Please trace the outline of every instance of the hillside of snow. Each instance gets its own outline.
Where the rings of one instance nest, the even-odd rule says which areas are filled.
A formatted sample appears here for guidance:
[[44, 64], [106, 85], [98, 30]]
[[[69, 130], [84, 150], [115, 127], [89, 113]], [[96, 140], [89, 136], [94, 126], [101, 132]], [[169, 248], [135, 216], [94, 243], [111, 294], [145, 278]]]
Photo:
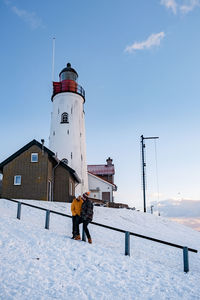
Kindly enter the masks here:
[[[50, 230], [44, 229], [45, 219], [45, 212], [32, 208], [22, 206], [21, 220], [16, 219], [17, 204], [0, 198], [0, 299], [92, 299], [153, 299], [157, 300], [164, 299], [200, 299], [200, 253], [189, 253], [189, 260], [190, 272], [186, 274], [183, 271], [183, 257], [182, 250], [131, 236], [131, 257], [124, 256], [124, 234], [89, 224], [89, 228], [93, 241], [92, 245], [84, 242], [71, 240], [71, 219], [52, 214], [50, 215]], [[93, 221], [167, 241], [200, 250], [200, 233], [180, 224], [175, 223], [164, 218], [130, 210], [95, 207]], [[53, 203], [27, 200], [28, 203], [65, 213], [70, 214], [70, 204], [64, 203]]]

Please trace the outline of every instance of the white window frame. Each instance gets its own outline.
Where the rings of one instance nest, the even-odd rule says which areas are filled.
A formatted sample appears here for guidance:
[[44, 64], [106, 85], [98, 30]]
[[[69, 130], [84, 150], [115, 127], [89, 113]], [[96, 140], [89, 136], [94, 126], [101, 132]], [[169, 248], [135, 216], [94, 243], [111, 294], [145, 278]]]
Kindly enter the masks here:
[[[38, 162], [38, 153], [31, 153], [31, 162], [36, 163]], [[37, 156], [37, 161], [35, 160], [33, 160], [33, 156]]]
[[[14, 178], [14, 185], [21, 185], [21, 175], [15, 175]], [[17, 178], [20, 178], [20, 182], [17, 182]]]

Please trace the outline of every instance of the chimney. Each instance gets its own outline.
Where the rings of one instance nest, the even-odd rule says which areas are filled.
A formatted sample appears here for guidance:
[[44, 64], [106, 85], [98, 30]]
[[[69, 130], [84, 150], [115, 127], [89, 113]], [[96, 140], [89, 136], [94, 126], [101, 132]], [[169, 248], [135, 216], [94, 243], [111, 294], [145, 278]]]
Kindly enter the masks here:
[[41, 139], [42, 147], [42, 155], [44, 155], [44, 141], [45, 143], [44, 139]]
[[107, 165], [108, 166], [112, 166], [112, 161], [113, 161], [109, 156], [107, 160], [106, 159]]

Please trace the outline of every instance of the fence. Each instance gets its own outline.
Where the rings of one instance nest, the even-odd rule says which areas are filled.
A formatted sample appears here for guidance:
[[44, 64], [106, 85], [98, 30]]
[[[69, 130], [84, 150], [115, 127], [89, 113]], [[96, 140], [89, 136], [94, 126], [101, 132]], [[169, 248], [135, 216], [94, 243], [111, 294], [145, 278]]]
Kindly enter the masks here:
[[[130, 235], [134, 236], [163, 244], [173, 247], [175, 247], [183, 250], [183, 263], [184, 271], [185, 273], [189, 272], [189, 260], [188, 253], [189, 251], [195, 253], [199, 252], [195, 249], [189, 248], [185, 246], [180, 245], [164, 241], [157, 239], [132, 232], [128, 232], [124, 230], [106, 225], [94, 222], [91, 222], [91, 224], [101, 227], [120, 232], [125, 234], [125, 255], [131, 256], [130, 255]], [[18, 201], [13, 199], [5, 198], [6, 200], [14, 202], [18, 204], [17, 209], [17, 219], [21, 219], [21, 209], [22, 205], [27, 206], [41, 210], [46, 211], [45, 225], [45, 229], [49, 229], [50, 223], [50, 214], [55, 214], [60, 215], [64, 217], [72, 218], [72, 216], [59, 212], [40, 207], [30, 204], [23, 202]], [[83, 229], [82, 236], [82, 240], [86, 242], [85, 233]]]

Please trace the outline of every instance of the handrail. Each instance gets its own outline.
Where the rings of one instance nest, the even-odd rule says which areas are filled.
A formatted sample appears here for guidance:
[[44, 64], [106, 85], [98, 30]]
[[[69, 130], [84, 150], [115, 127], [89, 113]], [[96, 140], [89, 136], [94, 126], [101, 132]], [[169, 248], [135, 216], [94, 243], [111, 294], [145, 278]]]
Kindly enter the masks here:
[[[133, 232], [129, 232], [131, 236], [132, 235], [141, 238], [149, 240], [163, 244], [173, 247], [184, 249], [184, 246], [183, 246], [169, 242], [163, 241], [155, 238], [149, 237], [139, 234]], [[40, 207], [30, 204], [12, 199], [8, 198], [3, 198], [5, 199], [14, 202], [23, 204], [23, 205], [39, 209], [44, 211], [48, 211], [47, 210], [51, 213], [52, 213], [66, 217], [72, 218], [72, 216], [66, 214]], [[94, 222], [89, 223], [100, 227], [101, 227], [116, 231], [124, 233], [128, 232], [127, 231], [122, 229], [117, 228], [102, 224]], [[192, 248], [188, 248], [188, 251], [196, 253], [198, 253], [198, 250]]]
[[68, 92], [75, 93], [83, 97], [84, 103], [85, 101], [85, 91], [82, 87], [82, 86], [74, 82], [72, 83], [67, 83], [67, 84], [62, 86], [62, 84], [63, 83], [59, 82], [60, 85], [58, 87], [53, 89], [53, 93], [51, 99], [53, 102], [53, 97], [58, 94], [61, 93]]

